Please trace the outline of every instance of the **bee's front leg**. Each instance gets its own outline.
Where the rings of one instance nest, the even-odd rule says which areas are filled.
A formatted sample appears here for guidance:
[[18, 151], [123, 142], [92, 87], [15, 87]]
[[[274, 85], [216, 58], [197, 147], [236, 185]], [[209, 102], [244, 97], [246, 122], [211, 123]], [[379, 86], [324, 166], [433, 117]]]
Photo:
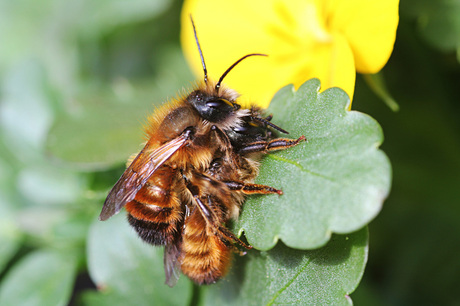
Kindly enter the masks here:
[[239, 182], [235, 181], [226, 181], [224, 182], [230, 190], [235, 191], [240, 191], [244, 193], [245, 194], [271, 194], [276, 193], [280, 195], [284, 194], [283, 193], [282, 190], [279, 190], [275, 188], [269, 186], [257, 184]]
[[250, 143], [241, 148], [237, 153], [244, 154], [262, 152], [266, 153], [270, 151], [280, 150], [289, 148], [295, 146], [301, 142], [306, 140], [305, 136], [302, 136], [295, 140], [284, 138], [278, 138], [268, 141], [261, 141]]

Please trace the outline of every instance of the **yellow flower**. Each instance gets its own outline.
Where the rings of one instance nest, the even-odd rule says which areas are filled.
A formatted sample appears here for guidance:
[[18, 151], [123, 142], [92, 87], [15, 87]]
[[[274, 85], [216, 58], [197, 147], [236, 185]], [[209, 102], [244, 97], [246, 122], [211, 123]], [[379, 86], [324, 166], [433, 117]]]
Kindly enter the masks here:
[[255, 102], [261, 106], [267, 107], [276, 90], [292, 82], [297, 87], [310, 78], [320, 78], [323, 90], [330, 87], [341, 87], [353, 98], [356, 73], [377, 73], [386, 63], [393, 49], [398, 21], [398, 10], [399, 0], [253, 0], [185, 0], [181, 18], [182, 25], [181, 40], [185, 55], [193, 70], [202, 78], [203, 73], [189, 16], [193, 16], [210, 77], [217, 79], [234, 62], [242, 56], [251, 53], [265, 53], [270, 57], [252, 57], [239, 64], [225, 79], [224, 83], [242, 94], [243, 102]]

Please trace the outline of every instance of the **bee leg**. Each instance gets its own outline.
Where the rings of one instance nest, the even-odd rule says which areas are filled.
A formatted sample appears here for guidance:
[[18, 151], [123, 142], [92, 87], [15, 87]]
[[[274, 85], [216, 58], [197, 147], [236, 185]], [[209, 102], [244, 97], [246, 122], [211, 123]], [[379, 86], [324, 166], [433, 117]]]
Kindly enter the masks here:
[[208, 224], [209, 225], [215, 228], [216, 226], [217, 221], [217, 217], [215, 214], [214, 210], [207, 205], [203, 203], [198, 195], [194, 195], [195, 200], [198, 205], [197, 206], [203, 216]]
[[236, 243], [247, 249], [252, 249], [252, 246], [247, 245], [238, 238], [229, 230], [223, 226], [219, 224], [219, 221], [214, 211], [211, 206], [206, 204], [201, 201], [200, 197], [196, 195], [194, 198], [200, 210], [208, 225], [215, 230], [217, 235], [219, 236], [221, 240]]
[[196, 206], [205, 220], [207, 225], [216, 230], [220, 227], [220, 222], [216, 212], [211, 205], [209, 205], [201, 201], [201, 197], [198, 192], [198, 188], [197, 187], [190, 184], [189, 185], [188, 183], [187, 188], [191, 193], [197, 205]]
[[230, 190], [236, 191], [240, 191], [246, 194], [271, 194], [276, 193], [280, 195], [284, 194], [283, 193], [282, 190], [279, 190], [269, 186], [257, 184], [246, 183], [234, 181], [227, 181], [225, 182], [224, 182]]
[[280, 138], [274, 139], [270, 141], [260, 141], [248, 144], [239, 150], [239, 154], [245, 154], [259, 152], [266, 152], [278, 150], [285, 149], [295, 146], [301, 142], [306, 140], [305, 136], [302, 136], [295, 140], [284, 138]]
[[[238, 238], [229, 230], [220, 224], [219, 225], [219, 220], [214, 210], [210, 204], [211, 199], [208, 199], [208, 205], [202, 202], [199, 195], [193, 193], [193, 189], [189, 189], [192, 193], [193, 196], [202, 215], [205, 219], [208, 225], [215, 230], [217, 235], [219, 236], [221, 240], [225, 241], [229, 241], [233, 243], [236, 243], [247, 249], [252, 249], [252, 246], [246, 244]], [[244, 255], [239, 250], [236, 252], [241, 254], [239, 255]]]
[[[254, 248], [250, 245], [248, 245], [242, 241], [237, 237], [229, 230], [226, 228], [222, 226], [219, 226], [218, 231], [219, 229], [219, 233], [218, 233], [221, 238], [221, 239], [228, 240], [232, 242], [236, 243], [245, 248], [248, 249], [248, 250]], [[237, 248], [239, 254], [240, 253], [238, 249]]]
[[191, 179], [185, 179], [187, 188], [195, 198], [195, 196], [203, 195], [203, 190], [206, 190], [206, 194], [213, 194], [218, 198], [224, 201], [230, 197], [230, 191], [224, 183], [202, 173], [196, 171], [192, 171], [192, 175], [193, 175]]

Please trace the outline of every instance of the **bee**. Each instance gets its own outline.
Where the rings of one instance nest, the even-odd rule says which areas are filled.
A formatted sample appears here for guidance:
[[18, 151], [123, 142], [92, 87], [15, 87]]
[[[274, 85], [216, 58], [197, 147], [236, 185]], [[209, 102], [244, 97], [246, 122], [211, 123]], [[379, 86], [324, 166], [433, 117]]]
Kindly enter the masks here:
[[252, 56], [267, 56], [256, 53], [245, 55], [228, 68], [216, 82], [208, 79], [207, 70], [194, 23], [191, 17], [194, 34], [203, 67], [204, 79], [190, 93], [171, 101], [155, 111], [148, 121], [146, 128], [147, 141], [144, 147], [132, 160], [125, 171], [109, 193], [98, 218], [103, 222], [125, 207], [128, 214], [128, 221], [144, 241], [153, 245], [165, 246], [164, 265], [167, 285], [174, 286], [179, 276], [179, 270], [197, 284], [211, 284], [222, 278], [228, 270], [234, 252], [244, 254], [236, 245], [248, 249], [252, 248], [226, 228], [228, 221], [237, 218], [246, 194], [282, 194], [282, 191], [269, 186], [253, 184], [258, 172], [260, 156], [268, 152], [293, 147], [305, 139], [304, 135], [297, 139], [277, 138], [272, 130], [288, 133], [271, 122], [271, 116], [264, 117], [262, 110], [256, 107], [242, 108], [237, 100], [239, 95], [233, 90], [222, 85], [222, 81], [231, 70], [243, 60]]

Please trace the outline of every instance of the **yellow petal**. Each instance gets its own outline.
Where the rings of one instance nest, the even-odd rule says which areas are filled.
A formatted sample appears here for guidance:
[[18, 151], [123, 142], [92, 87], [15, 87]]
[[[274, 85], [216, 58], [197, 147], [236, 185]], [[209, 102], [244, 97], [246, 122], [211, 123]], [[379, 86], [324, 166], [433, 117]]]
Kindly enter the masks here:
[[[250, 53], [261, 53], [270, 54], [270, 48], [271, 40], [264, 28], [265, 16], [269, 16], [274, 13], [259, 0], [261, 7], [258, 8], [257, 1], [247, 3], [241, 0], [229, 1], [208, 1], [193, 0], [184, 2], [181, 19], [182, 25], [181, 40], [184, 53], [194, 72], [199, 76], [203, 75], [200, 59], [195, 42], [189, 16], [192, 15], [196, 26], [198, 35], [210, 78], [217, 80], [225, 70], [239, 58]], [[272, 88], [274, 82], [265, 82], [266, 75], [269, 70], [267, 58], [263, 57], [252, 57], [239, 64], [224, 80], [224, 84], [236, 90], [243, 95], [241, 101], [248, 103], [263, 100], [262, 105], [267, 106], [271, 97], [267, 89]], [[244, 10], [237, 9], [245, 6]]]
[[[338, 87], [343, 89], [349, 96], [351, 100], [354, 93], [355, 80], [356, 76], [353, 54], [351, 49], [345, 37], [339, 33], [333, 33], [332, 36], [331, 43], [329, 44], [318, 45], [314, 52], [311, 53], [317, 62], [311, 65], [308, 75], [314, 76], [320, 79], [322, 90], [332, 87]], [[304, 78], [297, 78], [295, 85], [300, 86], [305, 80]]]
[[382, 0], [378, 1], [360, 0], [330, 0], [328, 6], [326, 14], [330, 15], [330, 21], [329, 26], [332, 31], [340, 31], [347, 39], [353, 52], [357, 71], [361, 73], [377, 73], [385, 64], [388, 60], [393, 49], [399, 17], [398, 12], [399, 0]]
[[254, 0], [249, 2], [241, 0], [228, 1], [186, 0], [183, 7], [181, 40], [185, 55], [197, 75], [202, 76], [202, 69], [190, 22], [189, 15], [193, 16], [210, 77], [216, 79], [234, 62], [243, 55], [250, 53], [269, 53], [269, 58], [250, 58], [238, 65], [226, 78], [224, 83], [242, 94], [242, 101], [256, 103], [261, 106], [266, 107], [276, 91], [283, 86], [293, 82], [297, 87], [307, 80], [316, 77], [321, 80], [323, 89], [333, 86], [341, 87], [352, 97], [354, 88], [355, 76], [354, 58], [346, 36], [340, 31], [329, 31], [327, 20], [323, 15], [329, 10], [320, 0], [294, 0], [290, 1], [270, 0]]

